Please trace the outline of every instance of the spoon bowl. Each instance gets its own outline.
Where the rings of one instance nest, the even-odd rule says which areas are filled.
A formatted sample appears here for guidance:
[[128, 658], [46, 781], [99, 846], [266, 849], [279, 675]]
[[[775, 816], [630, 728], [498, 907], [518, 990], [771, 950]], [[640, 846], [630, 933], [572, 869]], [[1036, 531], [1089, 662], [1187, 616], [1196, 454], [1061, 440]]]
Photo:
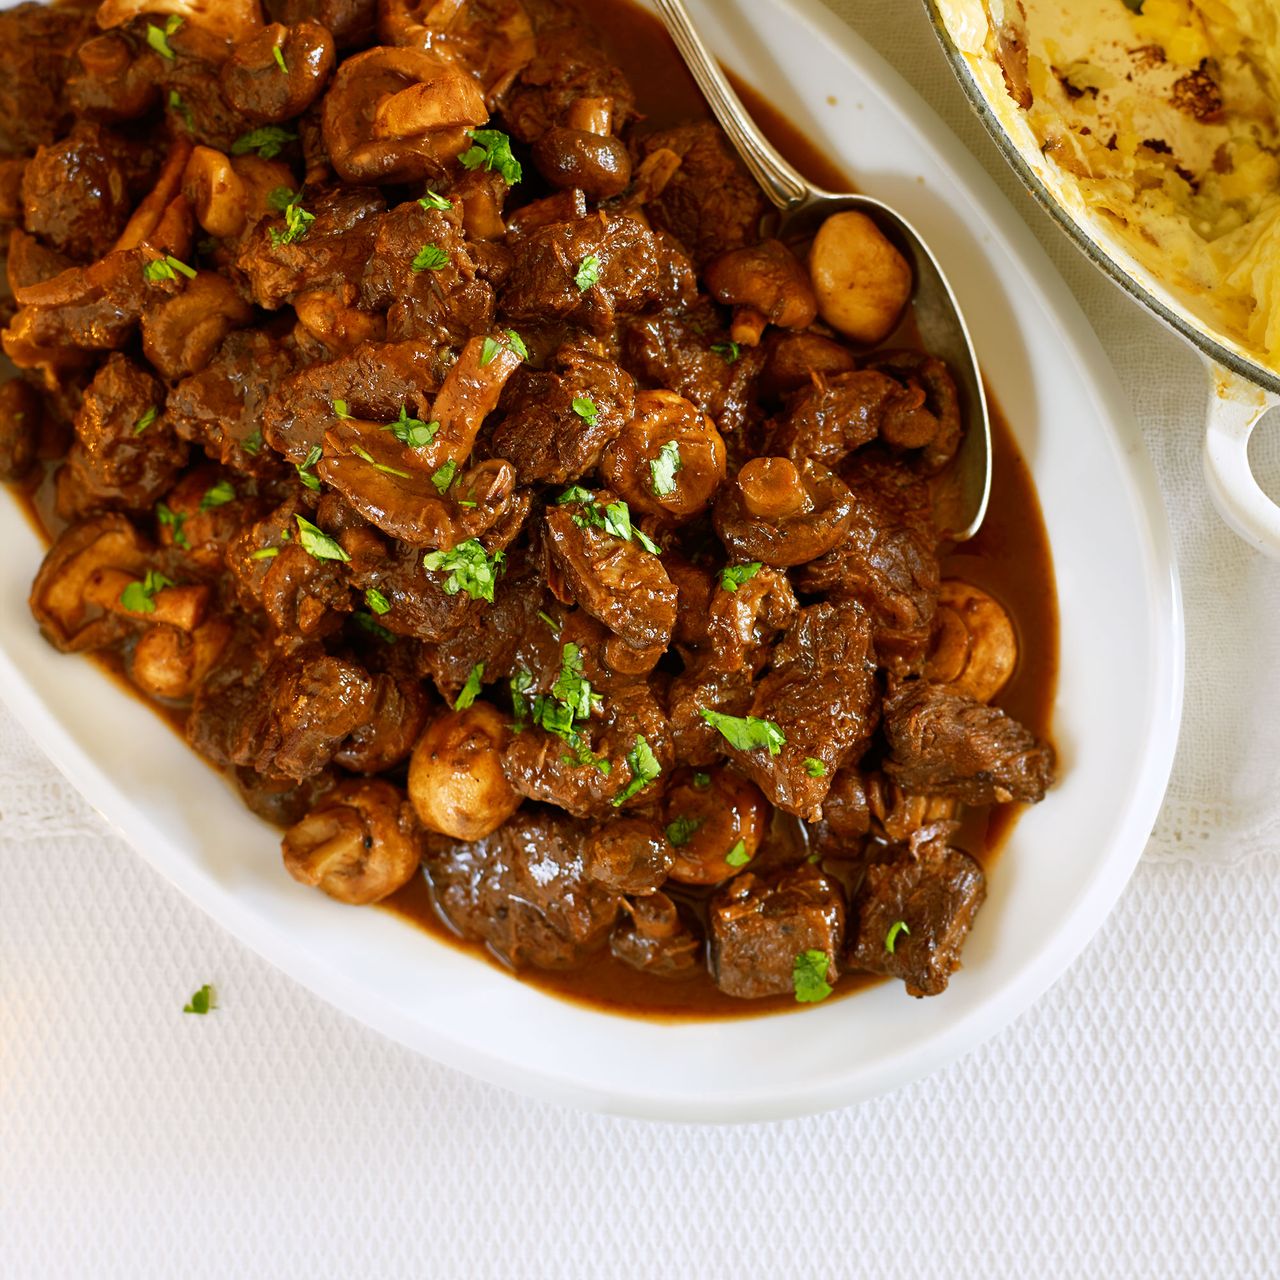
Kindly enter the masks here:
[[954, 542], [975, 536], [986, 514], [991, 485], [991, 432], [987, 398], [969, 331], [952, 289], [938, 261], [911, 223], [884, 203], [864, 195], [832, 193], [811, 184], [780, 155], [756, 126], [694, 26], [682, 0], [654, 0], [656, 9], [712, 111], [759, 186], [781, 215], [775, 234], [784, 240], [810, 238], [827, 218], [844, 210], [856, 210], [871, 218], [911, 265], [913, 276], [912, 304], [919, 334], [928, 352], [946, 362], [956, 382], [964, 426], [963, 439], [952, 465], [953, 489], [942, 503], [938, 516], [942, 532]]

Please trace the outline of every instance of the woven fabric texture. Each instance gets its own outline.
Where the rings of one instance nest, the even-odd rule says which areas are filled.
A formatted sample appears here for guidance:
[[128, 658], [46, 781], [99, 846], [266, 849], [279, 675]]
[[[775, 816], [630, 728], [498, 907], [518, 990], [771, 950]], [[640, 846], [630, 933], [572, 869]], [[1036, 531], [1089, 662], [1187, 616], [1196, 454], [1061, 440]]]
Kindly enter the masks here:
[[[1280, 960], [1273, 941], [1280, 905], [1280, 803], [1272, 781], [1280, 751], [1280, 679], [1267, 664], [1280, 616], [1280, 572], [1244, 549], [1214, 518], [1200, 481], [1198, 451], [1208, 385], [1198, 359], [1091, 269], [1017, 186], [953, 82], [918, 7], [898, 0], [829, 0], [917, 87], [1004, 186], [1080, 299], [1132, 396], [1171, 509], [1187, 604], [1190, 671], [1183, 738], [1169, 799], [1139, 872], [1099, 937], [1065, 979], [1011, 1029], [951, 1068], [869, 1104], [810, 1120], [728, 1129], [650, 1125], [585, 1115], [515, 1097], [413, 1055], [338, 1014], [249, 953], [167, 885], [111, 833], [0, 710], [0, 1280], [303, 1278], [428, 1275], [446, 1280], [637, 1280], [938, 1275], [981, 1280], [1034, 1277], [1275, 1277], [1280, 1249]], [[217, 985], [220, 1007], [205, 1019], [181, 1014], [182, 1003], [206, 980]], [[1280, 492], [1280, 432], [1259, 440], [1260, 464]]]

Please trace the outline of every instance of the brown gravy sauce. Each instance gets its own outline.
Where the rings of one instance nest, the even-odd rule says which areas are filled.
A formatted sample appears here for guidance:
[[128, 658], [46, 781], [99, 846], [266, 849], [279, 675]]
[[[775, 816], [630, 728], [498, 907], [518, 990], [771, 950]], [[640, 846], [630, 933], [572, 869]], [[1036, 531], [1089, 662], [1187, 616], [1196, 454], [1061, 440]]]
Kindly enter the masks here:
[[[961, 577], [990, 592], [1008, 608], [1019, 634], [1019, 666], [997, 702], [1039, 735], [1048, 738], [1058, 665], [1058, 616], [1052, 557], [1030, 471], [1003, 416], [992, 401], [993, 473], [991, 505], [979, 535], [943, 559], [944, 576]], [[582, 970], [555, 972], [528, 970], [511, 974], [517, 980], [557, 996], [607, 1012], [664, 1021], [752, 1017], [801, 1009], [790, 995], [743, 1001], [722, 994], [704, 969], [684, 982], [666, 982], [638, 972], [603, 952]], [[603, 33], [607, 47], [637, 88], [644, 129], [656, 129], [707, 114], [702, 97], [656, 18], [625, 0], [592, 5], [589, 21]], [[850, 190], [852, 185], [820, 148], [753, 89], [735, 81], [738, 94], [770, 140], [808, 178], [832, 190]], [[438, 939], [506, 968], [481, 945], [461, 939], [437, 913], [425, 877], [419, 876], [380, 906]], [[990, 868], [1018, 818], [1020, 806], [969, 810], [957, 842]], [[54, 516], [49, 474], [32, 484], [13, 488], [34, 528], [49, 541], [62, 525]], [[123, 688], [136, 695], [117, 654], [93, 654], [92, 659]], [[844, 975], [831, 998], [842, 998], [882, 981], [871, 975]], [[180, 736], [184, 736], [184, 712], [143, 699]], [[704, 904], [710, 890], [678, 895], [696, 909]], [[901, 346], [910, 341], [910, 322], [893, 340]]]

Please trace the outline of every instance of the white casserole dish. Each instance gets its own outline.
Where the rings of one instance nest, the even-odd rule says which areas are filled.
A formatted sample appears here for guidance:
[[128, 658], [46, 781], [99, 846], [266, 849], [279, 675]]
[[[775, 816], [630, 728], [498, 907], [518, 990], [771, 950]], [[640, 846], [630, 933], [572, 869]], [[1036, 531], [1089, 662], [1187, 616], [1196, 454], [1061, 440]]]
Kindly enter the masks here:
[[1182, 624], [1177, 584], [1159, 492], [1120, 388], [1084, 318], [1032, 238], [986, 176], [900, 79], [828, 12], [804, 0], [701, 0], [694, 13], [727, 66], [761, 89], [803, 130], [824, 135], [859, 187], [903, 209], [935, 248], [966, 309], [992, 385], [1036, 477], [1056, 563], [1062, 658], [1054, 727], [1064, 778], [1047, 799], [1021, 819], [997, 864], [960, 973], [941, 999], [911, 1001], [897, 983], [791, 1015], [699, 1024], [663, 1024], [611, 1016], [551, 998], [379, 911], [354, 910], [300, 887], [282, 869], [276, 834], [246, 811], [228, 785], [181, 745], [160, 720], [84, 660], [58, 655], [39, 638], [25, 602], [43, 550], [14, 501], [0, 500], [0, 691], [29, 730], [91, 803], [156, 868], [241, 939], [334, 1005], [411, 1047], [501, 1085], [585, 1107], [647, 1117], [693, 1121], [764, 1120], [843, 1105], [891, 1088], [946, 1063], [1008, 1023], [1057, 978], [1098, 928], [1127, 881], [1156, 817], [1173, 758], [1182, 694]]

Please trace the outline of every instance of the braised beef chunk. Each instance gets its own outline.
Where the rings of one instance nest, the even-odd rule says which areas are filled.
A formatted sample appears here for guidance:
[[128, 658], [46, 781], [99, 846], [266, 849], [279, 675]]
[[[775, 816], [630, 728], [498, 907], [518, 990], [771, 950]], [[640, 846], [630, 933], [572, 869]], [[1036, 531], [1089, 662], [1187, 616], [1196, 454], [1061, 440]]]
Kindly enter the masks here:
[[364, 187], [331, 188], [307, 193], [306, 212], [313, 217], [303, 237], [291, 232], [286, 210], [263, 219], [245, 237], [236, 261], [237, 269], [247, 277], [253, 302], [271, 310], [294, 300], [299, 293], [359, 280], [371, 256], [385, 201], [377, 189]]
[[689, 259], [666, 237], [647, 228], [636, 218], [601, 213], [593, 216], [539, 227], [517, 242], [513, 268], [504, 293], [502, 309], [509, 318], [518, 323], [559, 320], [575, 322], [602, 334], [611, 330], [615, 315], [652, 311], [691, 301], [696, 287]]
[[581, 828], [571, 820], [545, 809], [522, 808], [489, 837], [469, 843], [436, 838], [430, 842], [423, 863], [442, 914], [463, 936], [484, 942], [494, 954], [511, 966], [556, 969], [577, 967], [604, 945], [619, 910], [619, 896], [589, 880], [584, 871]]
[[[963, 421], [951, 370], [927, 351], [886, 349], [871, 332], [912, 334], [906, 265], [852, 212], [808, 230], [779, 219], [708, 113], [679, 116], [675, 50], [637, 14], [608, 21], [575, 0], [270, 0], [113, 3], [97, 9], [22, 4], [0, 13], [0, 225], [11, 297], [0, 301], [0, 343], [20, 376], [0, 387], [0, 481], [19, 483], [53, 538], [29, 598], [36, 626], [61, 653], [100, 652], [137, 690], [183, 721], [190, 746], [232, 776], [250, 810], [283, 827], [282, 862], [294, 880], [353, 906], [397, 895], [424, 867], [434, 915], [509, 967], [582, 970], [543, 984], [607, 1002], [723, 1014], [742, 997], [826, 998], [845, 963], [905, 977], [913, 993], [945, 986], [982, 890], [981, 872], [948, 844], [973, 827], [964, 806], [1038, 800], [1053, 781], [1053, 749], [990, 704], [1007, 686], [1009, 705], [1026, 705], [1042, 663], [1022, 653], [1026, 572], [1006, 583], [993, 545], [975, 544], [981, 587], [947, 540]], [[852, 236], [859, 245], [856, 308], [834, 298]], [[1008, 508], [1040, 547], [1033, 501], [1021, 491]], [[855, 939], [845, 946], [846, 898], [857, 890]]]
[[831, 600], [856, 600], [866, 608], [871, 620], [878, 662], [898, 675], [919, 671], [927, 650], [941, 576], [936, 552], [937, 536], [933, 528], [927, 487], [910, 473], [870, 459], [854, 471], [845, 473], [852, 498], [852, 519], [845, 537], [833, 550], [803, 567], [797, 581], [801, 590], [824, 593]]
[[854, 762], [869, 743], [875, 727], [877, 692], [870, 628], [864, 611], [855, 604], [822, 604], [806, 607], [773, 651], [771, 672], [755, 687], [751, 714], [779, 726], [785, 739], [773, 752], [766, 745], [730, 752], [775, 806], [813, 822], [821, 816], [823, 800], [839, 767]]
[[267, 475], [280, 470], [280, 458], [263, 444], [263, 412], [269, 396], [291, 367], [291, 358], [279, 344], [260, 329], [230, 333], [205, 369], [180, 381], [167, 396], [165, 414], [180, 437], [199, 445], [210, 458], [239, 472]]
[[23, 3], [0, 12], [0, 155], [10, 156], [29, 152], [60, 137], [68, 117], [61, 95], [67, 80], [73, 48], [88, 23], [85, 10], [34, 3]]
[[635, 410], [635, 385], [633, 379], [614, 363], [585, 345], [563, 347], [555, 354], [555, 371], [522, 368], [505, 388], [503, 402], [509, 410], [493, 432], [489, 446], [492, 453], [511, 462], [521, 483], [561, 484], [581, 478], [596, 466], [605, 447], [620, 433]]
[[947, 987], [950, 976], [960, 965], [960, 953], [987, 889], [982, 868], [968, 854], [934, 841], [915, 854], [898, 846], [887, 851], [883, 860], [872, 862], [850, 907], [850, 938], [847, 967], [903, 979], [910, 996], [938, 995]]
[[682, 311], [666, 311], [654, 316], [628, 318], [621, 327], [624, 365], [643, 383], [666, 387], [683, 395], [713, 419], [721, 433], [741, 432], [759, 412], [753, 400], [764, 354], [760, 348], [735, 351], [715, 309], [707, 298]]
[[263, 673], [256, 700], [240, 725], [231, 763], [249, 766], [263, 774], [303, 780], [328, 765], [346, 739], [370, 720], [375, 708], [374, 684], [359, 665], [306, 648], [290, 657], [274, 661]]
[[759, 237], [759, 225], [769, 206], [757, 185], [730, 146], [722, 131], [708, 120], [654, 132], [644, 139], [643, 150], [648, 157], [660, 150], [673, 152], [680, 164], [659, 195], [645, 206], [653, 223], [675, 235], [700, 269], [721, 253], [756, 243]]
[[1053, 749], [1000, 709], [982, 703], [947, 686], [916, 680], [907, 682], [884, 702], [884, 724], [888, 755], [884, 768], [890, 777], [909, 792], [952, 797], [970, 805], [1040, 801], [1053, 780], [1055, 764]]
[[23, 172], [22, 195], [26, 231], [41, 237], [48, 245], [80, 262], [104, 256], [123, 230], [133, 208], [130, 174], [125, 162], [123, 142], [97, 124], [79, 124], [68, 138], [40, 147]]
[[[163, 414], [164, 390], [155, 378], [123, 355], [114, 354], [107, 360], [87, 389], [75, 423], [76, 441], [70, 457], [79, 484], [92, 491], [95, 503], [137, 509], [149, 507], [171, 486], [186, 459], [187, 448], [176, 436]], [[86, 502], [71, 498], [74, 510], [90, 509]]]
[[785, 994], [795, 990], [797, 958], [809, 951], [821, 952], [827, 958], [825, 981], [834, 986], [844, 941], [845, 907], [839, 886], [815, 868], [807, 865], [767, 877], [747, 872], [735, 878], [713, 898], [710, 910], [710, 964], [716, 984], [727, 994], [747, 998]]

